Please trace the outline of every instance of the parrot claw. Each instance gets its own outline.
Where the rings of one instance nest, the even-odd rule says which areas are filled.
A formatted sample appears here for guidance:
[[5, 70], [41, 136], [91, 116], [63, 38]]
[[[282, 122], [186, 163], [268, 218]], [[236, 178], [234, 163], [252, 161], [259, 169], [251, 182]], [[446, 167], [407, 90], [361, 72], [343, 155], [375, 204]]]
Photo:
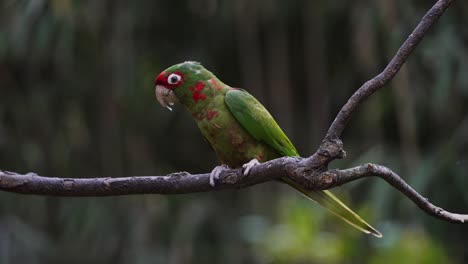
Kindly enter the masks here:
[[243, 170], [243, 174], [246, 176], [254, 166], [259, 165], [260, 163], [257, 159], [253, 159], [251, 160], [247, 163], [246, 163], [242, 166]]
[[219, 175], [225, 170], [230, 168], [227, 165], [223, 164], [219, 166], [217, 166], [215, 167], [210, 174], [210, 184], [213, 188], [215, 185], [215, 180], [219, 179]]

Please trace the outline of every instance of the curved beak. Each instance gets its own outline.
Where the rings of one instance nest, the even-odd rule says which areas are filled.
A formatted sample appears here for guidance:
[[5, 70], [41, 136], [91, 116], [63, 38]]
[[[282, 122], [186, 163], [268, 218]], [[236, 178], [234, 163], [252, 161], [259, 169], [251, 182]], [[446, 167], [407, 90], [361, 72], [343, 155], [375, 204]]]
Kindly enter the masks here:
[[159, 103], [164, 107], [172, 111], [172, 108], [169, 106], [173, 106], [176, 101], [177, 103], [177, 98], [172, 90], [166, 88], [165, 86], [161, 85], [156, 85], [155, 90], [156, 98]]

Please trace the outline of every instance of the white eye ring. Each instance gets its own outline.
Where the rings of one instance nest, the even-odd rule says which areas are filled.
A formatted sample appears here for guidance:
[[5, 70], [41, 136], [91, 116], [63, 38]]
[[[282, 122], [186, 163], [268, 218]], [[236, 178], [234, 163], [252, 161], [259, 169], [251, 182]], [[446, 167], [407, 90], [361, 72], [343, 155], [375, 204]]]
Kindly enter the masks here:
[[177, 74], [173, 73], [168, 76], [167, 81], [170, 84], [176, 84], [181, 81], [181, 76]]

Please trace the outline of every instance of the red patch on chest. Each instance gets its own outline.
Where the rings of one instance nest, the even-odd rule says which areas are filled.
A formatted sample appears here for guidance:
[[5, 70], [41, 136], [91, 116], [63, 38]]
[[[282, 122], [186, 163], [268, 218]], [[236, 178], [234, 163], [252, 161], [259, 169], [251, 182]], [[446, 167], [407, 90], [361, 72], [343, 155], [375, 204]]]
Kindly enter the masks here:
[[[193, 115], [196, 119], [200, 121], [204, 119], [211, 121], [211, 120], [219, 115], [218, 111], [214, 110], [209, 110], [207, 111], [203, 111]], [[215, 126], [217, 126], [216, 123]], [[219, 126], [218, 127], [219, 129]]]
[[206, 95], [202, 94], [201, 92], [205, 87], [205, 83], [203, 82], [197, 82], [197, 83], [194, 87], [190, 87], [190, 91], [194, 94], [192, 94], [192, 98], [197, 104], [199, 100], [204, 100], [206, 99]]
[[209, 121], [211, 120], [215, 117], [219, 115], [218, 111], [214, 110], [209, 110], [206, 117], [208, 121], [209, 119]]
[[211, 79], [209, 80], [218, 91], [221, 90], [221, 87], [218, 82], [214, 79]]

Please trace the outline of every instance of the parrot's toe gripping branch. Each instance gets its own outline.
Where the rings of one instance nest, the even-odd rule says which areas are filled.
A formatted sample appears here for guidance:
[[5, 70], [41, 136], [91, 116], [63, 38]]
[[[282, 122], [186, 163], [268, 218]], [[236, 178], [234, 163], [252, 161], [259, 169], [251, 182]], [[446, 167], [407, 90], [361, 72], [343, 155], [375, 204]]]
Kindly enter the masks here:
[[243, 172], [243, 174], [244, 176], [248, 175], [250, 170], [255, 166], [260, 164], [260, 163], [257, 159], [253, 159], [251, 160], [247, 163], [246, 163], [242, 166]]
[[209, 178], [210, 184], [213, 188], [215, 185], [215, 180], [219, 179], [220, 174], [225, 170], [230, 169], [228, 165], [223, 164], [219, 166], [217, 166], [215, 167], [210, 174], [210, 180]]

